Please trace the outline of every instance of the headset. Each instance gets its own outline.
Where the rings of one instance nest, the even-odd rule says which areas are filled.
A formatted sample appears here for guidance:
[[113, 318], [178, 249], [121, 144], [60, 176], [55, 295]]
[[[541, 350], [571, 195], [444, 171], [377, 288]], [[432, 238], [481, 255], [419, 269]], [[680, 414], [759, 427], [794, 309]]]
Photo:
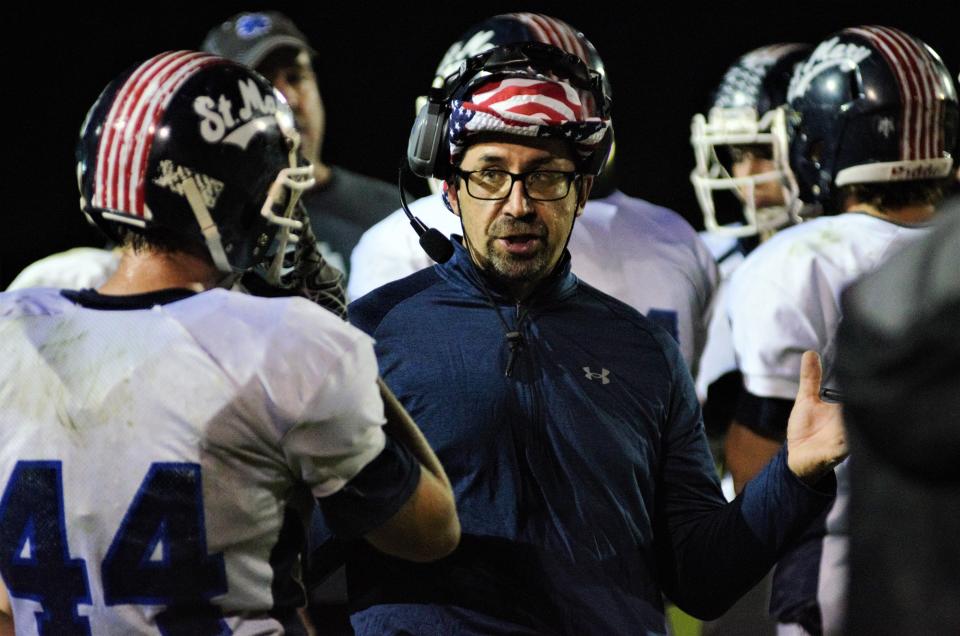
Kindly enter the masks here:
[[[452, 174], [448, 141], [448, 125], [453, 100], [463, 97], [480, 81], [486, 82], [516, 75], [519, 69], [532, 68], [539, 72], [549, 72], [568, 82], [575, 88], [590, 92], [595, 102], [600, 118], [609, 119], [611, 97], [605, 92], [601, 75], [589, 69], [579, 57], [552, 46], [538, 42], [524, 42], [517, 44], [498, 46], [463, 61], [459, 69], [445, 79], [443, 87], [430, 89], [427, 104], [420, 109], [411, 131], [407, 149], [406, 164], [413, 173], [424, 178], [446, 179]], [[436, 229], [428, 227], [410, 212], [405, 200], [403, 182], [404, 168], [401, 164], [398, 182], [401, 205], [411, 225], [420, 238], [420, 245], [435, 262], [444, 263], [453, 255], [453, 247], [449, 240]], [[596, 176], [602, 171], [613, 144], [613, 129], [609, 127], [594, 152], [580, 162], [577, 168], [589, 175]], [[480, 72], [486, 74], [478, 79]]]
[[[487, 73], [478, 80], [485, 82], [516, 75], [519, 69], [532, 68], [539, 72], [550, 72], [578, 89], [587, 91], [594, 97], [599, 117], [608, 119], [612, 99], [604, 91], [602, 78], [599, 73], [590, 70], [580, 58], [550, 45], [538, 42], [524, 42], [495, 47], [463, 61], [459, 69], [446, 78], [443, 87], [431, 89], [427, 96], [428, 101], [420, 110], [412, 128], [407, 149], [407, 163], [414, 174], [426, 178], [445, 179], [451, 175], [448, 139], [448, 127], [452, 101], [466, 95], [476, 85], [479, 73]], [[595, 176], [600, 173], [605, 163], [613, 141], [612, 129], [608, 129], [595, 151], [577, 167], [586, 174]]]

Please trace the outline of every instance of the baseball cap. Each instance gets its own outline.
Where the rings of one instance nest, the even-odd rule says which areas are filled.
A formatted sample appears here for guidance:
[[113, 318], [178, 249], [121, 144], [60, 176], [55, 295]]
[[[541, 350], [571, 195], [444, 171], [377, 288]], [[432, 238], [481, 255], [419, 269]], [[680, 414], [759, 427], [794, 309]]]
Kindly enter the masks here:
[[306, 37], [287, 16], [275, 11], [241, 13], [236, 15], [209, 31], [202, 45], [202, 50], [240, 63], [255, 69], [270, 53], [279, 48], [287, 47], [305, 50], [312, 56], [317, 52], [309, 45]]

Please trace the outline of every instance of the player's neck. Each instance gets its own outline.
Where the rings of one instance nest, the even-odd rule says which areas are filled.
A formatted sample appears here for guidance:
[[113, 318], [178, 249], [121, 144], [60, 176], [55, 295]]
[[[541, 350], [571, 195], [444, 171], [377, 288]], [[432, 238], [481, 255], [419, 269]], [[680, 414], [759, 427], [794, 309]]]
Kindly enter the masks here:
[[145, 250], [136, 252], [128, 248], [123, 250], [121, 261], [116, 272], [97, 290], [104, 295], [126, 295], [139, 294], [175, 288], [188, 289], [199, 292], [216, 287], [224, 275], [215, 268], [210, 262], [195, 255], [183, 252], [160, 252]]
[[929, 222], [935, 214], [935, 209], [934, 205], [924, 204], [910, 205], [894, 209], [881, 210], [869, 204], [853, 201], [849, 201], [845, 207], [845, 211], [852, 211], [861, 212], [900, 224], [921, 224]]

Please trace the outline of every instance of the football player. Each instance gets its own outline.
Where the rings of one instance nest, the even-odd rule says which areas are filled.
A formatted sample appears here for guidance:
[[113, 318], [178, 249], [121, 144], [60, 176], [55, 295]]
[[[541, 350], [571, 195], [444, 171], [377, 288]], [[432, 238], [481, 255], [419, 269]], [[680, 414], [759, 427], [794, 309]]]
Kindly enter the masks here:
[[[782, 109], [793, 68], [809, 54], [810, 47], [803, 43], [772, 44], [749, 52], [738, 59], [726, 72], [712, 99], [712, 105], [707, 115], [695, 114], [691, 124], [691, 141], [696, 161], [691, 179], [703, 215], [706, 231], [703, 236], [718, 262], [722, 282], [716, 296], [716, 307], [722, 308], [728, 279], [750, 251], [778, 230], [792, 223], [786, 201], [790, 183], [783, 168], [787, 151], [782, 133], [785, 123]], [[717, 310], [712, 317], [697, 380], [698, 394], [704, 402], [704, 423], [712, 439], [719, 440], [725, 433], [724, 466], [732, 476], [734, 492], [738, 492], [778, 450], [782, 442], [756, 435], [733, 420], [742, 381], [731, 345], [729, 321], [725, 311]], [[730, 218], [721, 220], [722, 212]]]
[[[697, 379], [697, 390], [703, 404], [704, 423], [714, 449], [723, 462], [725, 491], [729, 499], [775, 455], [781, 445], [755, 434], [733, 421], [742, 381], [732, 348], [728, 316], [722, 309], [729, 278], [748, 253], [761, 242], [792, 222], [786, 206], [785, 188], [790, 184], [781, 166], [787, 150], [773, 130], [784, 126], [782, 109], [793, 68], [810, 52], [808, 44], [786, 43], [760, 47], [741, 56], [726, 72], [713, 94], [708, 115], [695, 114], [691, 123], [691, 140], [696, 162], [690, 177], [704, 218], [705, 232], [701, 235], [717, 260], [721, 278]], [[774, 627], [767, 610], [770, 584], [769, 575], [726, 615], [703, 626], [704, 634], [772, 631]], [[718, 218], [722, 212], [730, 218]]]
[[[608, 164], [594, 188], [584, 214], [578, 218], [568, 245], [576, 274], [602, 291], [620, 299], [661, 325], [678, 340], [686, 363], [695, 372], [704, 343], [718, 274], [714, 260], [691, 226], [677, 213], [617, 191], [612, 180], [612, 164]], [[448, 50], [437, 69], [433, 89], [440, 89], [464, 59], [499, 45], [528, 41], [550, 44], [577, 56], [602, 77], [609, 96], [610, 89], [604, 65], [592, 43], [580, 32], [562, 20], [534, 13], [511, 13], [492, 17], [471, 27]], [[348, 285], [348, 298], [355, 299], [382, 285], [434, 264], [420, 247], [403, 211], [399, 210], [364, 234], [352, 255], [351, 278]], [[410, 209], [421, 221], [446, 235], [462, 233], [460, 221], [449, 209], [440, 193], [411, 203]]]
[[[835, 337], [841, 317], [839, 295], [848, 284], [877, 267], [901, 247], [923, 236], [939, 199], [951, 182], [958, 121], [957, 93], [952, 80], [936, 53], [915, 37], [894, 28], [865, 26], [846, 29], [822, 41], [795, 71], [788, 92], [787, 118], [790, 172], [800, 197], [790, 203], [803, 216], [822, 213], [826, 215], [784, 230], [755, 250], [733, 276], [727, 298], [734, 347], [745, 386], [736, 413], [737, 422], [757, 433], [774, 438], [782, 436], [799, 377], [801, 353], [808, 348], [822, 352], [825, 368], [825, 386], [830, 388], [835, 367]], [[796, 624], [809, 633], [840, 633], [845, 591], [845, 464], [837, 468], [840, 485], [837, 502], [826, 521], [826, 536], [822, 544], [817, 537], [780, 562], [775, 578], [772, 608], [781, 623]]]
[[[202, 45], [204, 51], [230, 59], [254, 69], [266, 77], [284, 96], [292, 110], [301, 139], [301, 151], [314, 167], [314, 185], [302, 196], [320, 250], [326, 262], [338, 271], [328, 270], [330, 278], [340, 271], [347, 275], [350, 253], [363, 232], [395, 208], [397, 195], [395, 187], [381, 181], [322, 161], [321, 156], [326, 124], [325, 110], [313, 68], [314, 51], [305, 35], [287, 16], [275, 11], [236, 14], [208, 32]], [[9, 285], [10, 290], [39, 286], [78, 289], [100, 286], [116, 270], [120, 257], [119, 251], [90, 248], [75, 248], [65, 252], [54, 254], [29, 265]]]
[[123, 248], [118, 272], [96, 291], [25, 290], [0, 294], [0, 332], [5, 354], [0, 361], [0, 575], [11, 602], [0, 607], [25, 634], [133, 634], [303, 633], [296, 610], [303, 601], [298, 562], [308, 515], [318, 497], [333, 530], [409, 560], [431, 560], [448, 554], [458, 543], [459, 528], [448, 480], [420, 433], [388, 393], [381, 399], [371, 339], [302, 297], [260, 298], [223, 290], [273, 251], [282, 267], [284, 242], [296, 242], [303, 214], [296, 209], [301, 193], [312, 185], [314, 168], [299, 158], [291, 112], [267, 81], [248, 68], [205, 53], [182, 51], [159, 54], [112, 81], [92, 107], [81, 130], [77, 167], [82, 210]]

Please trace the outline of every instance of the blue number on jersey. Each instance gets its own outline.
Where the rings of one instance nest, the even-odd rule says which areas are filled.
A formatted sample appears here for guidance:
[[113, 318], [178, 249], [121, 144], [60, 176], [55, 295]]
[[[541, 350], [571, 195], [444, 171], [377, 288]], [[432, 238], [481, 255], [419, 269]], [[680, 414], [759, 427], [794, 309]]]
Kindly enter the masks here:
[[41, 604], [43, 609], [36, 613], [37, 629], [40, 635], [90, 635], [89, 619], [77, 614], [78, 604], [91, 604], [84, 559], [70, 559], [67, 541], [60, 461], [20, 461], [15, 467], [0, 502], [0, 572], [11, 596], [31, 599]]
[[[101, 567], [106, 605], [131, 604], [168, 606], [155, 619], [164, 636], [226, 634], [230, 632], [216, 609], [207, 602], [212, 597], [227, 592], [223, 555], [207, 555], [199, 465], [182, 463], [152, 463], [111, 544]], [[37, 617], [41, 634], [91, 634], [88, 619], [77, 616], [77, 604], [91, 604], [83, 559], [70, 560], [67, 547], [60, 462], [31, 462], [19, 461], [0, 503], [0, 567], [12, 596], [30, 598], [43, 604], [44, 612]]]
[[678, 331], [678, 321], [677, 312], [672, 310], [651, 309], [647, 312], [646, 317], [671, 335], [675, 341], [679, 342]]
[[206, 600], [227, 591], [223, 555], [208, 555], [202, 503], [200, 467], [196, 464], [176, 463], [153, 463], [127, 512], [101, 566], [105, 604], [169, 605], [168, 609], [157, 616], [157, 622], [164, 634], [217, 634], [226, 629]]

